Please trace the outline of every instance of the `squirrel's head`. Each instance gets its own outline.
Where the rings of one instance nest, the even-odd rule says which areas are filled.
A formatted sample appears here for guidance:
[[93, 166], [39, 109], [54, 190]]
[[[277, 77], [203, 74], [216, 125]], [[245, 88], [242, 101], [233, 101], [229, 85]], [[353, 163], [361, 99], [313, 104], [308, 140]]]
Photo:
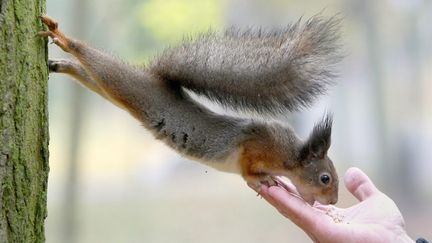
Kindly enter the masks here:
[[296, 186], [298, 191], [305, 201], [312, 204], [315, 200], [322, 204], [335, 204], [338, 199], [338, 177], [335, 169], [333, 163], [327, 155], [331, 142], [332, 116], [327, 114], [324, 119], [315, 126], [307, 141], [301, 146], [298, 159], [299, 163], [299, 167], [295, 169], [295, 174], [293, 182]]

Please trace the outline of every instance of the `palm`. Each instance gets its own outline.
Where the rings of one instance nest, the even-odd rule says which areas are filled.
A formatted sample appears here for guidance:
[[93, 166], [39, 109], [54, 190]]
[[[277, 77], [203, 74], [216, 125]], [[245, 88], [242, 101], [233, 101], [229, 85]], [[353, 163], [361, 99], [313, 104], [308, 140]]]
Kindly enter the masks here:
[[369, 198], [351, 207], [345, 209], [332, 206], [324, 206], [320, 205], [315, 207], [322, 215], [322, 221], [326, 221], [320, 232], [315, 238], [315, 242], [367, 242], [394, 242], [399, 236], [396, 232], [404, 232], [404, 223], [403, 218], [393, 201], [385, 195], [380, 193]]

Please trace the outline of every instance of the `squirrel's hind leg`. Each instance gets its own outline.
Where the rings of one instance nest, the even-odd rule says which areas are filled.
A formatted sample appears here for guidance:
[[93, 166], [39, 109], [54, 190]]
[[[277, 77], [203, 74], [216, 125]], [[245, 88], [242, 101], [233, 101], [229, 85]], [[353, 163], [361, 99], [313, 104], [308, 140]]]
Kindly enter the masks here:
[[82, 66], [78, 61], [62, 59], [48, 59], [48, 65], [50, 73], [64, 73], [69, 75], [80, 82], [81, 84], [93, 91], [106, 98], [107, 98], [103, 92], [97, 84]]
[[108, 95], [106, 93], [98, 84], [92, 77], [88, 72], [79, 62], [75, 60], [65, 59], [48, 59], [48, 65], [50, 73], [63, 73], [69, 75], [80, 82], [84, 86], [105, 98], [121, 108], [123, 108], [121, 104], [114, 100]]
[[42, 31], [38, 33], [39, 36], [44, 37], [50, 37], [55, 44], [57, 45], [66, 52], [70, 52], [71, 50], [70, 45], [71, 41], [59, 30], [57, 22], [51, 18], [47, 16], [40, 16], [41, 21], [47, 26], [49, 30], [47, 31]]
[[[46, 16], [42, 16], [40, 20], [48, 27], [49, 31], [39, 32], [39, 36], [52, 38], [53, 42], [65, 51], [73, 55], [80, 63], [80, 65], [91, 78], [79, 79], [84, 85], [88, 84], [93, 88], [90, 88], [109, 100], [116, 105], [130, 112], [136, 117], [142, 120], [142, 108], [144, 97], [147, 94], [142, 91], [147, 89], [147, 83], [156, 80], [152, 76], [143, 69], [129, 65], [115, 58], [110, 55], [93, 48], [81, 42], [68, 37], [59, 30], [58, 23], [54, 20]], [[86, 82], [89, 80], [94, 80], [94, 82]]]

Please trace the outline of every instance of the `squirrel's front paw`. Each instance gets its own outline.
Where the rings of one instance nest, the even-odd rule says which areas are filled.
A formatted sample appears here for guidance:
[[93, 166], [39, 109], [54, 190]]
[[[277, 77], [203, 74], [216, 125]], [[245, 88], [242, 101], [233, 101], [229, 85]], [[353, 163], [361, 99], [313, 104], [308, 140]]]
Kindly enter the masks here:
[[244, 178], [249, 186], [256, 190], [259, 194], [260, 188], [263, 184], [264, 185], [268, 187], [278, 185], [278, 183], [275, 179], [275, 178], [269, 175], [264, 175], [262, 176], [249, 176]]
[[70, 52], [71, 50], [70, 45], [70, 41], [58, 28], [58, 23], [53, 19], [47, 16], [40, 16], [41, 21], [48, 27], [49, 31], [42, 31], [38, 33], [39, 36], [44, 37], [50, 37], [54, 43], [64, 50], [66, 52]]
[[68, 60], [60, 59], [49, 59], [48, 62], [49, 71], [52, 72], [65, 72], [70, 69], [71, 69], [73, 65], [72, 61]]

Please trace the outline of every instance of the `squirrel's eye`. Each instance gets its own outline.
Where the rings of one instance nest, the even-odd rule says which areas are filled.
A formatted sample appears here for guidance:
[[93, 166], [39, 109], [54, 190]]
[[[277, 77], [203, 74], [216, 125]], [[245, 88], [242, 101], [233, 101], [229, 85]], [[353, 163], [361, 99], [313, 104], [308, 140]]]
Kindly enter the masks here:
[[323, 185], [327, 185], [329, 184], [331, 180], [330, 176], [326, 173], [322, 174], [320, 177], [320, 181]]

